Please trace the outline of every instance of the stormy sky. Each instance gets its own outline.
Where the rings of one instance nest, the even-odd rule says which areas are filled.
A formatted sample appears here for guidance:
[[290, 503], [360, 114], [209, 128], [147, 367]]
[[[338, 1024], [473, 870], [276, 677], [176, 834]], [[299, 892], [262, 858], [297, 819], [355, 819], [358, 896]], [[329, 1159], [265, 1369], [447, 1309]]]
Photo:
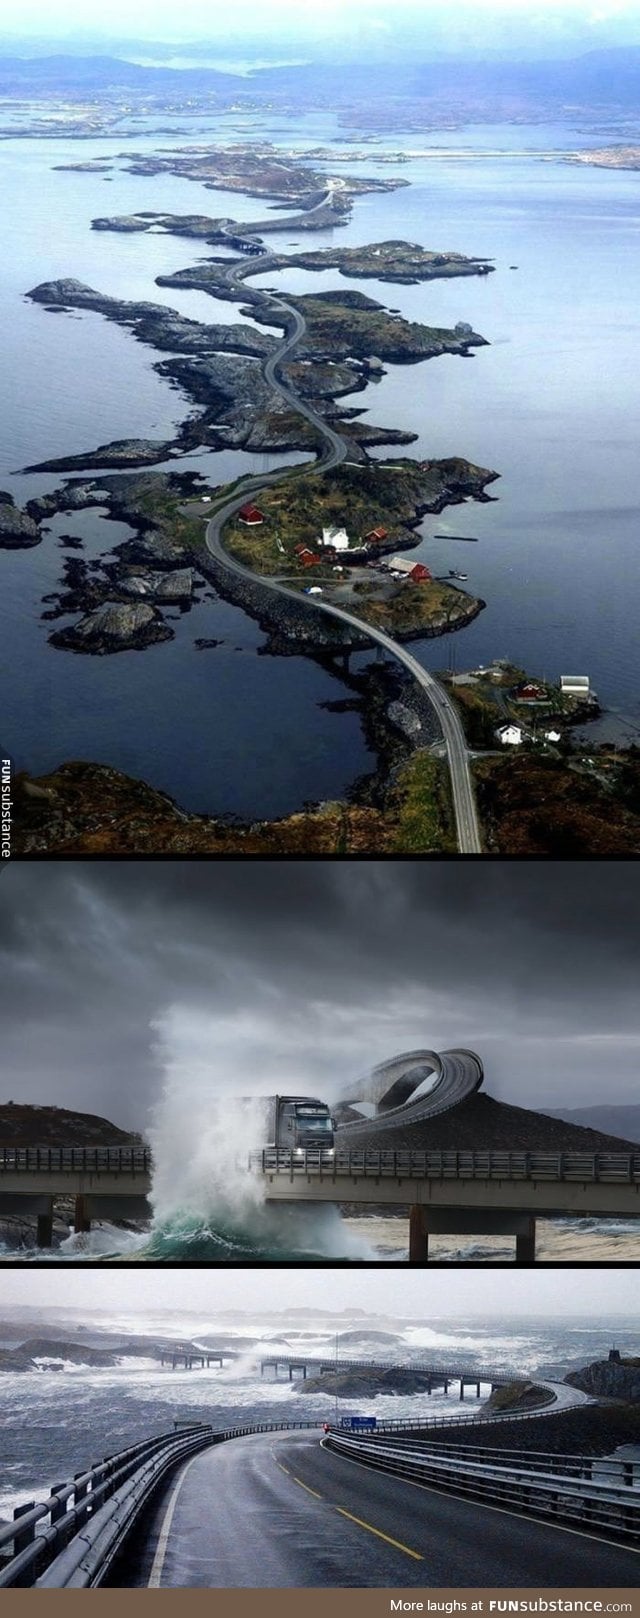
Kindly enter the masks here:
[[637, 1100], [640, 1039], [637, 1016], [639, 867], [631, 863], [381, 862], [246, 862], [15, 863], [3, 872], [0, 895], [4, 916], [1, 951], [2, 1098], [92, 1110], [124, 1127], [149, 1128], [166, 1090], [190, 1107], [222, 1092], [291, 1091], [338, 1097], [344, 1080], [403, 1049], [462, 1045], [478, 1050], [485, 1064], [485, 1089], [502, 1099], [542, 1107]]

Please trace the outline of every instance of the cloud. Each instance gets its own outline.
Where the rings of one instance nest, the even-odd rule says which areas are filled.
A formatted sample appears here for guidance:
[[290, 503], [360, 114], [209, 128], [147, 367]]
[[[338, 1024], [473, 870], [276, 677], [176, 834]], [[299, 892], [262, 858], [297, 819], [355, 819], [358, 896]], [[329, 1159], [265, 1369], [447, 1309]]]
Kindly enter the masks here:
[[[124, 1126], [147, 1127], [160, 1097], [166, 1066], [190, 1059], [211, 1076], [212, 1093], [225, 1086], [239, 1093], [288, 1085], [334, 1095], [345, 1078], [403, 1048], [464, 1044], [483, 1054], [490, 1091], [515, 1101], [579, 1105], [584, 1099], [631, 1100], [636, 1093], [639, 1034], [636, 1009], [638, 870], [632, 865], [399, 861], [249, 861], [239, 862], [77, 862], [11, 866], [3, 875], [5, 926], [0, 958], [0, 999], [4, 1097], [99, 1111]], [[187, 1045], [190, 1018], [196, 1049]]]

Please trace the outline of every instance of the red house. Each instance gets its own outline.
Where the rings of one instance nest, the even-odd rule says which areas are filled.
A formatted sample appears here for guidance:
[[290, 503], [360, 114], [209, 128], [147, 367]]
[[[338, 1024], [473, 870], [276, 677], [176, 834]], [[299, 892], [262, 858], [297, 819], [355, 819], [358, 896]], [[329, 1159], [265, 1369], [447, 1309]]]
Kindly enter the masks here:
[[421, 582], [428, 582], [432, 580], [432, 573], [421, 563], [416, 563], [409, 576], [412, 582], [416, 583]]
[[364, 537], [364, 544], [375, 544], [384, 542], [389, 536], [389, 532], [384, 527], [378, 526], [367, 533]]
[[247, 526], [254, 526], [261, 525], [264, 521], [264, 514], [254, 505], [249, 503], [241, 507], [238, 513], [238, 518], [241, 523]]

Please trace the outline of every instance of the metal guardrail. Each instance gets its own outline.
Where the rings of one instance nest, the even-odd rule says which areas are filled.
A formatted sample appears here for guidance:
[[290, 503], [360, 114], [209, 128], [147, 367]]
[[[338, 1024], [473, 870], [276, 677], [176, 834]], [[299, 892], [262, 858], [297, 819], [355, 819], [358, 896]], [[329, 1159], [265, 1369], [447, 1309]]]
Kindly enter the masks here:
[[[619, 1481], [593, 1475], [593, 1469], [598, 1463], [590, 1457], [591, 1475], [559, 1474], [555, 1467], [539, 1468], [527, 1461], [514, 1464], [495, 1460], [495, 1450], [477, 1450], [471, 1461], [465, 1446], [433, 1446], [416, 1447], [351, 1437], [332, 1429], [324, 1442], [333, 1450], [352, 1457], [362, 1463], [414, 1481], [419, 1480], [436, 1489], [489, 1502], [539, 1518], [566, 1523], [628, 1543], [637, 1543], [640, 1538], [640, 1488], [622, 1474]], [[557, 1462], [556, 1455], [547, 1460]]]
[[[402, 1448], [419, 1456], [425, 1451], [445, 1457], [484, 1461], [488, 1460], [500, 1465], [530, 1470], [546, 1474], [551, 1473], [570, 1477], [591, 1478], [604, 1476], [627, 1487], [634, 1487], [637, 1473], [640, 1488], [640, 1459], [606, 1456], [601, 1458], [594, 1455], [511, 1449], [507, 1452], [500, 1446], [456, 1444], [439, 1441], [433, 1444], [426, 1440], [407, 1437]], [[384, 1443], [389, 1423], [366, 1435], [370, 1444]], [[542, 1408], [528, 1413], [532, 1416], [543, 1414]], [[345, 1436], [341, 1429], [335, 1429], [340, 1436]]]
[[[318, 1427], [317, 1420], [282, 1423], [266, 1423], [220, 1430], [198, 1424], [179, 1433], [173, 1432], [133, 1446], [54, 1486], [49, 1497], [40, 1503], [30, 1502], [15, 1509], [13, 1522], [0, 1526], [0, 1587], [93, 1587], [102, 1583], [112, 1563], [135, 1524], [136, 1518], [166, 1474], [190, 1455], [219, 1442], [256, 1432]], [[7, 1546], [12, 1548], [2, 1563]]]
[[[249, 1168], [256, 1173], [336, 1179], [340, 1177], [414, 1179], [537, 1180], [640, 1184], [640, 1153], [558, 1153], [491, 1151], [480, 1152], [452, 1151], [437, 1152], [309, 1149], [294, 1151], [266, 1148], [249, 1152]], [[152, 1157], [149, 1147], [55, 1147], [47, 1146], [17, 1147], [0, 1145], [0, 1173], [73, 1172], [151, 1174]]]
[[52, 1147], [47, 1145], [27, 1147], [0, 1146], [0, 1173], [74, 1172], [112, 1173], [119, 1172], [150, 1174], [152, 1164], [151, 1151], [144, 1147]]
[[333, 1180], [343, 1177], [364, 1178], [487, 1180], [558, 1181], [640, 1184], [640, 1153], [568, 1153], [493, 1151], [441, 1151], [307, 1150], [293, 1151], [267, 1148], [249, 1152], [249, 1168], [267, 1175], [310, 1176]]

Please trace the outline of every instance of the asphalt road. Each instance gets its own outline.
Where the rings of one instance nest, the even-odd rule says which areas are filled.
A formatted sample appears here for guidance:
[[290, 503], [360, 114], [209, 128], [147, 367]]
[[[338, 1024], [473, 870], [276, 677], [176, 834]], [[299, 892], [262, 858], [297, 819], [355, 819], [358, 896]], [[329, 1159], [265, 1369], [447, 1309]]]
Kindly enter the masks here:
[[[458, 712], [445, 690], [421, 664], [393, 638], [344, 609], [303, 594], [260, 574], [260, 585], [347, 624], [380, 645], [409, 671], [432, 705], [443, 734], [450, 774], [458, 852], [471, 854], [483, 852], [465, 736]], [[306, 323], [302, 314], [277, 295], [263, 291], [263, 295], [271, 309], [284, 313], [288, 332], [264, 364], [264, 375], [269, 384], [291, 407], [313, 425], [324, 441], [327, 449], [316, 464], [327, 471], [346, 460], [347, 447], [343, 439], [314, 409], [279, 378], [278, 371], [283, 361], [305, 333]], [[282, 468], [272, 473], [245, 480], [242, 489], [212, 516], [205, 531], [206, 546], [220, 564], [244, 578], [256, 583], [256, 575], [229, 556], [222, 543], [222, 529], [229, 518], [246, 502], [248, 495], [282, 479]], [[228, 285], [237, 287], [242, 279], [268, 269], [272, 256], [267, 255], [232, 265], [227, 274]], [[317, 206], [323, 206], [330, 195], [329, 191]]]
[[335, 1455], [321, 1446], [318, 1433], [257, 1435], [226, 1442], [194, 1457], [170, 1483], [137, 1545], [115, 1581], [128, 1587], [280, 1588], [355, 1587], [388, 1588], [543, 1587], [635, 1588], [640, 1554], [592, 1537], [424, 1488]]

